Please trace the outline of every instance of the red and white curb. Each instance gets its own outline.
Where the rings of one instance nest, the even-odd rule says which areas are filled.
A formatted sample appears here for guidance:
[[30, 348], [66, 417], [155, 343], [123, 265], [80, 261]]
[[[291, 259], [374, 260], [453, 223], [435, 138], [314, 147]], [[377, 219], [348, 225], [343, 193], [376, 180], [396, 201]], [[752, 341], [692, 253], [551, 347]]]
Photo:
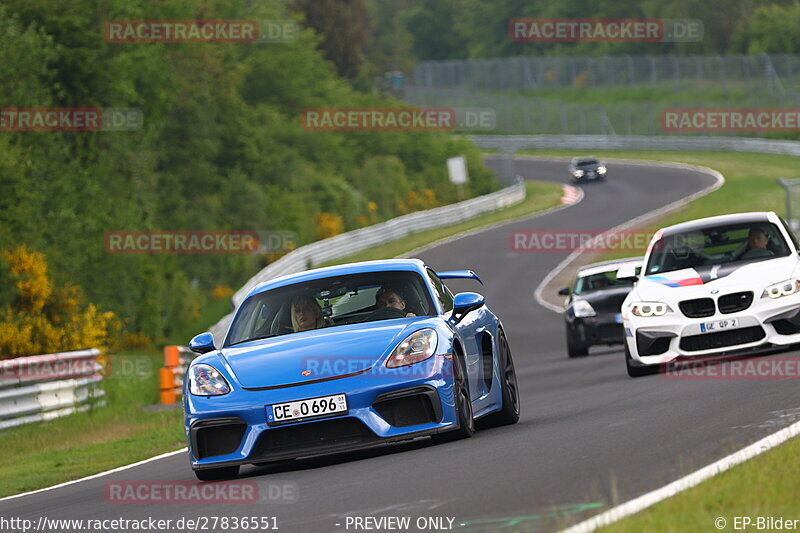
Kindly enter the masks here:
[[578, 202], [582, 195], [582, 190], [570, 185], [562, 185], [563, 191], [563, 195], [561, 199], [561, 205], [571, 205]]

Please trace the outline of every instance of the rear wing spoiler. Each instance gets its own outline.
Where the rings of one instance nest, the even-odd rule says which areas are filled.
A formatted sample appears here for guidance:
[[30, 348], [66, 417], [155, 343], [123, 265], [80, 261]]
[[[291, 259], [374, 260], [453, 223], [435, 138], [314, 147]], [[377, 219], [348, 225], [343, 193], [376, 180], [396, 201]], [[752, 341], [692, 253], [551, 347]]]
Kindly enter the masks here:
[[437, 276], [442, 280], [449, 279], [473, 279], [477, 281], [483, 286], [483, 282], [477, 275], [474, 271], [470, 270], [460, 270], [458, 271], [452, 271], [436, 272]]

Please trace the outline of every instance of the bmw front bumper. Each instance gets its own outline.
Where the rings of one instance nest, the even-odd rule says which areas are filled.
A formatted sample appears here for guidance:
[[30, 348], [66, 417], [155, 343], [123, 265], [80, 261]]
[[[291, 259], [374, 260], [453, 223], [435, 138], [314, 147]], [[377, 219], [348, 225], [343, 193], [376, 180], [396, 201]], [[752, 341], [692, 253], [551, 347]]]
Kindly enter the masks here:
[[[701, 318], [686, 318], [671, 301], [669, 305], [675, 310], [660, 317], [636, 317], [627, 312], [623, 314], [623, 323], [626, 342], [632, 359], [643, 365], [663, 364], [680, 358], [691, 358], [741, 352], [768, 346], [786, 346], [800, 343], [800, 298], [792, 296], [784, 299], [773, 300], [765, 298], [755, 300], [749, 308], [737, 313], [723, 314], [717, 309], [714, 315]], [[739, 323], [734, 328], [710, 332], [703, 326], [710, 322], [729, 321], [734, 319]]]

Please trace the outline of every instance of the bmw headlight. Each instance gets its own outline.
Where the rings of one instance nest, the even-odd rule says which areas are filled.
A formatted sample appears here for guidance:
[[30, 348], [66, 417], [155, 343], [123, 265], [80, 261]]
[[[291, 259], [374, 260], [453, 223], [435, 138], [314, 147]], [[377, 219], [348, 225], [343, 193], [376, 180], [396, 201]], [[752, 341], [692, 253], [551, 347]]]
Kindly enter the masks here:
[[659, 316], [663, 316], [668, 312], [672, 312], [672, 310], [667, 304], [660, 302], [634, 302], [631, 307], [631, 312], [636, 316], [642, 317]]
[[573, 172], [573, 175], [576, 177], [581, 177], [584, 175], [584, 171], [579, 169]]
[[190, 393], [197, 396], [206, 396], [223, 395], [230, 392], [230, 386], [221, 373], [211, 366], [206, 364], [197, 364], [190, 367], [188, 374]]
[[768, 297], [773, 299], [794, 294], [800, 291], [800, 279], [790, 280], [792, 279], [766, 287], [761, 296], [763, 298]]
[[596, 312], [588, 301], [584, 300], [575, 300], [573, 303], [573, 310], [576, 317], [589, 317], [596, 316]]
[[599, 166], [597, 169], [597, 173], [600, 174], [604, 174], [608, 171], [607, 170], [605, 166]]
[[406, 337], [394, 350], [387, 360], [385, 366], [389, 368], [394, 368], [414, 364], [425, 360], [431, 357], [435, 352], [437, 345], [437, 335], [435, 330], [431, 329], [422, 329]]

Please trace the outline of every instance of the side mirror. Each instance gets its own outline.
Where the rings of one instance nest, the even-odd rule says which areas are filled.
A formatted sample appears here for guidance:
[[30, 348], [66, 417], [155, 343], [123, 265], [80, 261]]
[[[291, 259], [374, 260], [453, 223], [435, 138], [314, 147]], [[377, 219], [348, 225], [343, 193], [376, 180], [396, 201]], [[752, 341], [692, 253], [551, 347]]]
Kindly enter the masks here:
[[199, 334], [192, 338], [189, 344], [189, 348], [193, 351], [199, 354], [204, 354], [212, 351], [216, 349], [215, 346], [213, 333], [208, 332]]
[[570, 290], [569, 287], [564, 287], [560, 289], [559, 288], [558, 295], [564, 296], [568, 296], [570, 294]]
[[485, 298], [480, 294], [472, 292], [464, 292], [455, 294], [453, 306], [453, 316], [458, 323], [467, 314], [485, 305]]
[[637, 281], [639, 277], [637, 273], [637, 269], [635, 265], [629, 265], [623, 265], [617, 270], [616, 275], [617, 280], [626, 281]]

